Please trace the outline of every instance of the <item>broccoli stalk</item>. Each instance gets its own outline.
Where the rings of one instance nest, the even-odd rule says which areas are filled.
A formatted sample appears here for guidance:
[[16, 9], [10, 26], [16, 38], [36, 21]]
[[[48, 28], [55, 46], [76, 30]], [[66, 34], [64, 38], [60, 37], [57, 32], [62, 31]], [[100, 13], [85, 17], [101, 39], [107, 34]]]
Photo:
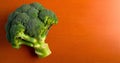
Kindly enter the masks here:
[[40, 57], [45, 57], [51, 54], [51, 52], [47, 43], [45, 43], [45, 40], [47, 36], [48, 32], [50, 29], [52, 25], [57, 23], [57, 18], [55, 14], [51, 11], [47, 9], [44, 8], [41, 4], [37, 3], [33, 3], [29, 5], [27, 4], [26, 4], [22, 6], [12, 13], [10, 15], [8, 19], [8, 22], [6, 26], [7, 38], [14, 48], [15, 48], [19, 49], [21, 46], [22, 45], [26, 45], [34, 48], [35, 49], [35, 53]]
[[[44, 57], [47, 56], [52, 53], [51, 52], [49, 48], [47, 43], [45, 43], [45, 37], [41, 37], [41, 40], [38, 40], [27, 35], [26, 35], [24, 33], [21, 34], [18, 37], [20, 37], [18, 39], [21, 38], [22, 40], [20, 40], [20, 43], [34, 48], [35, 49], [35, 52], [39, 57]], [[25, 40], [25, 41], [22, 41]], [[26, 42], [27, 41], [27, 42]]]

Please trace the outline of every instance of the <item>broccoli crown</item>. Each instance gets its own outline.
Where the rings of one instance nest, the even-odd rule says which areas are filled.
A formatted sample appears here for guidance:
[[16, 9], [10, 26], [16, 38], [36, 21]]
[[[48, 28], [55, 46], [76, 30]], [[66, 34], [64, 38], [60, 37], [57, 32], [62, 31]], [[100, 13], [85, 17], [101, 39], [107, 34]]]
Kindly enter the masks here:
[[47, 9], [40, 4], [36, 2], [35, 3], [27, 4], [25, 4], [20, 7], [13, 12], [9, 15], [7, 24], [6, 25], [6, 33], [8, 41], [11, 43], [14, 48], [20, 48], [21, 45], [26, 45], [34, 48], [35, 49], [35, 53], [40, 57], [44, 57], [48, 56], [51, 52], [49, 48], [47, 43], [45, 43], [45, 40], [48, 32], [52, 25], [57, 23], [58, 21], [56, 15], [52, 11]]

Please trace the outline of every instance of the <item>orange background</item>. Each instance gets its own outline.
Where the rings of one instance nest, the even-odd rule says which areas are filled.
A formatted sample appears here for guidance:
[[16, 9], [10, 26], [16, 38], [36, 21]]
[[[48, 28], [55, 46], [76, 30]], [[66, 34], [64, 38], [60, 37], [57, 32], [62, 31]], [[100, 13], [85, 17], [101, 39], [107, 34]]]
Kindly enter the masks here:
[[[119, 0], [0, 0], [0, 63], [120, 63], [120, 7]], [[49, 56], [43, 59], [38, 58], [34, 53], [33, 49], [29, 48], [30, 47], [23, 46], [18, 50], [15, 49], [11, 47], [11, 44], [6, 40], [5, 31], [5, 23], [7, 22], [7, 18], [10, 13], [20, 6], [25, 3], [27, 3], [36, 2], [34, 1], [39, 2], [45, 6], [45, 7], [50, 9], [54, 11], [58, 17], [59, 18], [59, 22], [56, 26], [55, 24], [50, 31], [46, 40], [47, 44], [48, 42], [51, 50], [52, 50], [52, 54]]]

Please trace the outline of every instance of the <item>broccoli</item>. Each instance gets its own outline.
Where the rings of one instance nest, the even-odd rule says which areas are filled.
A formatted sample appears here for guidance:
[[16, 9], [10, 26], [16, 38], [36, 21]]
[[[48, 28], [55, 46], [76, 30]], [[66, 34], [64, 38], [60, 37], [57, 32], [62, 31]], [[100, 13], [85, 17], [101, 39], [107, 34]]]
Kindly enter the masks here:
[[45, 43], [46, 35], [47, 37], [48, 32], [53, 24], [57, 24], [58, 20], [56, 16], [52, 11], [47, 9], [40, 4], [36, 2], [29, 4], [25, 4], [20, 7], [13, 12], [9, 15], [7, 24], [6, 25], [6, 33], [8, 41], [11, 43], [13, 48], [15, 48], [19, 49], [21, 46], [22, 45], [30, 46], [30, 47], [34, 48], [35, 52], [38, 56], [39, 57], [43, 58], [46, 57], [51, 54], [51, 52], [47, 43]]

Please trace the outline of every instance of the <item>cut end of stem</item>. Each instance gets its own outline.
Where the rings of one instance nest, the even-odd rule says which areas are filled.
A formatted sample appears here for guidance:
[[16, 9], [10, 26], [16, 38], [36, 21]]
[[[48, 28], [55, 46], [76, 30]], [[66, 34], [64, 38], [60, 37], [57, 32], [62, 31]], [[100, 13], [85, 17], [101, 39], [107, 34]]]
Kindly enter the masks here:
[[48, 44], [44, 43], [46, 44], [41, 45], [40, 47], [35, 49], [35, 53], [41, 58], [43, 58], [48, 56], [52, 53], [51, 52], [49, 48]]

